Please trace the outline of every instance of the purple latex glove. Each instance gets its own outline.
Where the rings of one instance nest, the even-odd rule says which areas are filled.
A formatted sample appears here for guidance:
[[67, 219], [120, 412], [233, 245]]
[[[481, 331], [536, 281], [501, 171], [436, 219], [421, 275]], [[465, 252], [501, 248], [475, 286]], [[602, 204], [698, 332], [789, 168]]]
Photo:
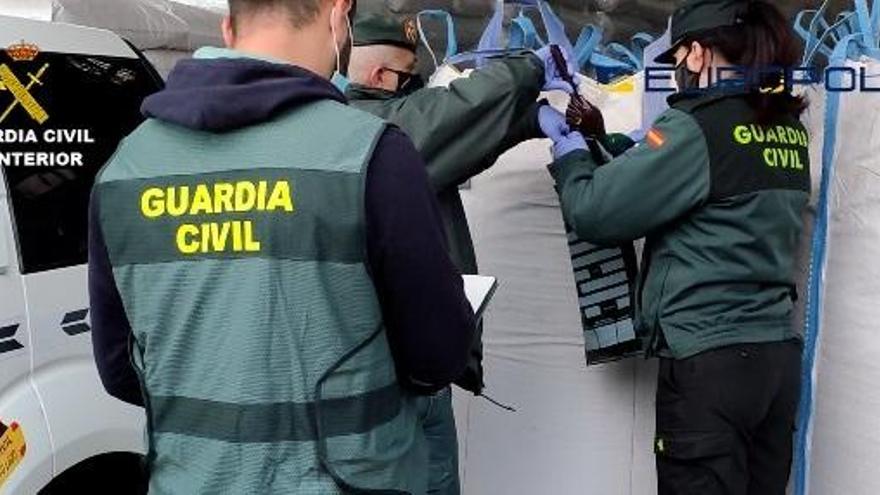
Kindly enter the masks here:
[[572, 131], [566, 121], [565, 115], [548, 105], [544, 105], [539, 108], [538, 121], [543, 133], [553, 141], [552, 152], [554, 159], [558, 159], [571, 152], [579, 149], [588, 150], [587, 144], [580, 132]]
[[[542, 62], [544, 66], [545, 83], [543, 89], [544, 91], [559, 90], [570, 94], [574, 92], [574, 88], [562, 78], [562, 75], [557, 67], [551, 52], [550, 44], [536, 51], [535, 54]], [[572, 61], [569, 55], [563, 51], [563, 55], [568, 63], [568, 73], [573, 75], [575, 82], [578, 82], [579, 76], [576, 65]]]

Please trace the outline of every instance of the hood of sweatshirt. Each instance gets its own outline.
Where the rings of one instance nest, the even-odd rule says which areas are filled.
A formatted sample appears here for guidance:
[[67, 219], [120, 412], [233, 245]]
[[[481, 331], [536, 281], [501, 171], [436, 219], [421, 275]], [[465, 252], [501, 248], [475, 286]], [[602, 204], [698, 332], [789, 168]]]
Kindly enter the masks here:
[[146, 117], [173, 123], [191, 129], [212, 132], [225, 132], [266, 122], [283, 113], [318, 100], [328, 99], [346, 103], [345, 97], [330, 81], [303, 68], [226, 49], [204, 48], [197, 51], [194, 58], [179, 62], [169, 75], [165, 89], [145, 99], [141, 110]]

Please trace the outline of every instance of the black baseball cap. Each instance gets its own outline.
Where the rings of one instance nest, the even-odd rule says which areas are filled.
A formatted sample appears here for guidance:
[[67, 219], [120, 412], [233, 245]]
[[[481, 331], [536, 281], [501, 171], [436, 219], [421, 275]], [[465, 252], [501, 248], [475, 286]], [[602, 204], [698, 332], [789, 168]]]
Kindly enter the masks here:
[[742, 22], [742, 18], [748, 9], [749, 0], [688, 0], [679, 8], [673, 14], [670, 31], [671, 48], [655, 58], [654, 62], [666, 64], [674, 64], [675, 60], [674, 55], [681, 43], [689, 36], [705, 31], [728, 26], [733, 26]]
[[418, 46], [418, 30], [416, 21], [411, 18], [399, 19], [389, 16], [378, 14], [366, 14], [355, 19], [353, 30], [353, 46], [388, 45], [394, 45], [415, 52]]

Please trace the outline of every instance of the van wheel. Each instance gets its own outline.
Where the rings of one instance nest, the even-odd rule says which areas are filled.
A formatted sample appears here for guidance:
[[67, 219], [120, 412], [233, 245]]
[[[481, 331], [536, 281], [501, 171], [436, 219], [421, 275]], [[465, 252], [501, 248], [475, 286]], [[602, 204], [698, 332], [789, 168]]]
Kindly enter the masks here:
[[147, 494], [148, 480], [143, 463], [143, 456], [131, 453], [109, 453], [90, 458], [70, 468], [55, 478], [52, 482], [39, 492], [39, 495], [77, 495], [85, 493], [110, 493], [122, 495], [143, 495]]

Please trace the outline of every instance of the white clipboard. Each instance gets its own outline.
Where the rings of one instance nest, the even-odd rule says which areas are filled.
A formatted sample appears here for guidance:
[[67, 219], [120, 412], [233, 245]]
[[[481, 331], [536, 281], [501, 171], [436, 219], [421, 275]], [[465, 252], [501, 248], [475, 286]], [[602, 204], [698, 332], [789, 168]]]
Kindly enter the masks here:
[[476, 275], [463, 275], [465, 294], [472, 307], [477, 320], [481, 319], [485, 310], [492, 298], [498, 286], [498, 282], [496, 277]]

